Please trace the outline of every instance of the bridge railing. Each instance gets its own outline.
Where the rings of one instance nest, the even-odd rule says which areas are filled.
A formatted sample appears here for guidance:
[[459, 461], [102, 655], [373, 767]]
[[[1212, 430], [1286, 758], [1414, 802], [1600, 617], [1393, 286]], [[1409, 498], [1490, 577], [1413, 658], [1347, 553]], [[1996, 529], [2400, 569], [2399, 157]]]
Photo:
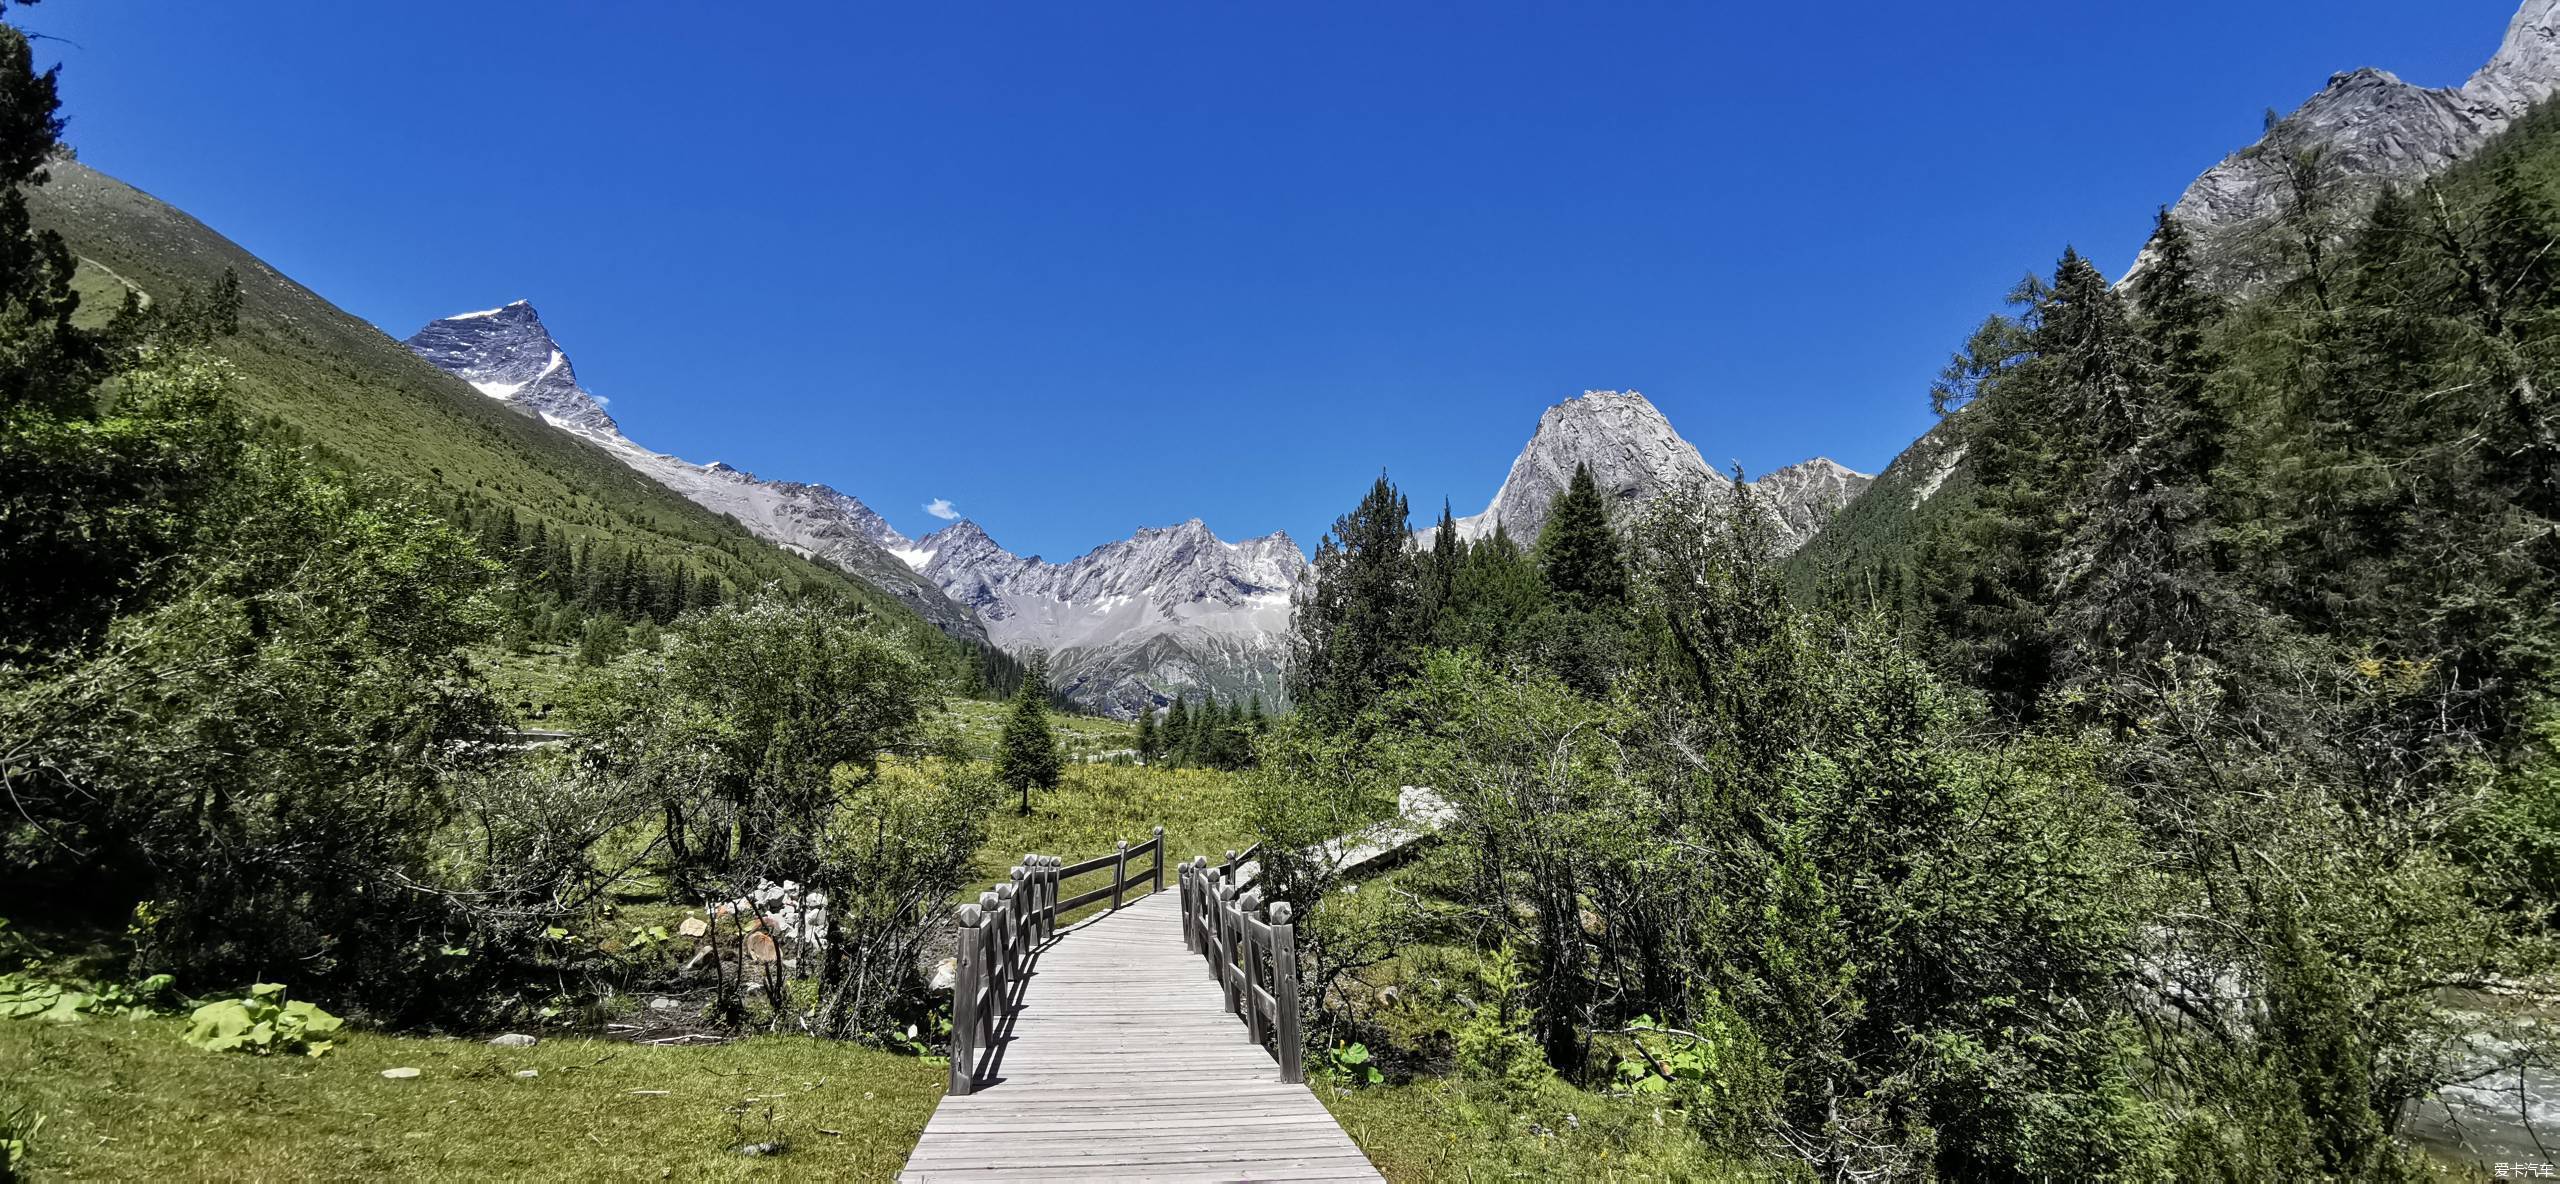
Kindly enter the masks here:
[[[1029, 854], [1009, 870], [1009, 878], [958, 910], [948, 1093], [969, 1095], [992, 1060], [1002, 1028], [1018, 1008], [1040, 948], [1055, 936], [1061, 919], [1077, 909], [1108, 899], [1115, 911], [1140, 884], [1148, 895], [1164, 887], [1164, 830], [1159, 825], [1151, 838], [1133, 846], [1123, 839], [1112, 853], [1069, 865], [1057, 856]], [[1108, 871], [1109, 881], [1071, 896], [1064, 895], [1068, 882]]]
[[1263, 889], [1250, 883], [1259, 867], [1252, 861], [1260, 845], [1241, 853], [1230, 851], [1222, 864], [1212, 866], [1203, 855], [1180, 867], [1185, 947], [1205, 958], [1211, 978], [1221, 986], [1227, 1011], [1242, 1017], [1249, 1041], [1272, 1049], [1284, 1083], [1302, 1083], [1304, 1043], [1292, 906], [1286, 902], [1265, 902]]

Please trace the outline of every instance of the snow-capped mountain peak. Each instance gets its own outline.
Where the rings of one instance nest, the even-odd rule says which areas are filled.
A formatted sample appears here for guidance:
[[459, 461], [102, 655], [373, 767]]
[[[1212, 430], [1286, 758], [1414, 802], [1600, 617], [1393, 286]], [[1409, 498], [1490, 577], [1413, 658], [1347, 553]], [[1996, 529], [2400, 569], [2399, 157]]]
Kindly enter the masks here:
[[972, 641], [986, 640], [981, 624], [879, 543], [898, 534], [858, 499], [824, 485], [766, 480], [721, 461], [699, 466], [644, 447], [624, 436], [602, 399], [583, 388], [565, 351], [551, 336], [530, 302], [519, 300], [499, 308], [461, 314], [431, 322], [404, 343], [420, 357], [467, 382], [483, 394], [518, 407], [601, 448], [631, 468], [713, 512], [728, 515], [770, 542], [837, 567], [905, 602], [946, 633]]
[[1256, 695], [1277, 702], [1294, 595], [1312, 573], [1305, 555], [1284, 532], [1226, 543], [1196, 517], [1167, 527], [1148, 527], [1061, 564], [1009, 553], [975, 522], [964, 518], [907, 545], [925, 558], [919, 569], [948, 595], [976, 612], [997, 645], [1015, 652], [1046, 651], [1057, 688], [1089, 708], [1125, 717], [1157, 707], [1178, 692], [1204, 687], [1224, 699]]
[[405, 342], [408, 348], [433, 364], [463, 379], [483, 394], [525, 407], [552, 424], [583, 434], [620, 434], [618, 426], [605, 409], [604, 401], [583, 390], [570, 363], [528, 301], [518, 300], [499, 308], [463, 314], [431, 322]]

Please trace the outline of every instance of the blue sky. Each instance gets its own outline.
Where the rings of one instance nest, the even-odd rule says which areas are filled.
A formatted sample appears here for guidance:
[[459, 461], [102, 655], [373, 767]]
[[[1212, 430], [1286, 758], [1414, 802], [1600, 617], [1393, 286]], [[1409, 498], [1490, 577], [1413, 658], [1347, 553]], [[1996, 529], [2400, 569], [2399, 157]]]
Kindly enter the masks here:
[[1132, 531], [1198, 515], [1229, 540], [1285, 528], [1307, 548], [1383, 466], [1424, 510], [1483, 508], [1544, 406], [1587, 388], [1641, 388], [1709, 459], [1759, 472], [1820, 453], [1874, 472], [1929, 423], [1924, 390], [1946, 355], [2018, 275], [2075, 244], [2114, 271], [2139, 247], [2155, 207], [2340, 70], [2375, 64], [2419, 84], [2456, 85], [2496, 49], [2513, 0], [1987, 0], [1956, 4], [974, 2], [965, 4], [161, 3], [56, 0], [12, 17], [58, 40], [72, 138], [86, 161], [171, 201], [395, 337], [437, 316], [530, 298], [630, 434], [655, 448], [846, 489], [915, 534], [942, 498], [1014, 550], [1064, 558]]

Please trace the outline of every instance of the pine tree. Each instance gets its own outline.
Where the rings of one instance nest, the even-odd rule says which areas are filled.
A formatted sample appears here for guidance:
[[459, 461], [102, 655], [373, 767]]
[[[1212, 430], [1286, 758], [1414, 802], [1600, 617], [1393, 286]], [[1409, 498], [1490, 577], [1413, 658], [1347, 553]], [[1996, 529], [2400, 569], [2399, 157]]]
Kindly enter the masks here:
[[1346, 722], [1370, 706], [1412, 668], [1416, 641], [1417, 571], [1406, 500], [1382, 473], [1354, 510], [1338, 520], [1316, 549], [1313, 588], [1295, 615], [1289, 679], [1291, 698], [1300, 710], [1331, 725]]
[[1599, 612], [1624, 608], [1628, 598], [1628, 578], [1620, 542], [1611, 527], [1607, 505], [1586, 463], [1578, 466], [1567, 488], [1556, 495], [1537, 545], [1539, 565], [1554, 603], [1560, 608], [1580, 612]]
[[1154, 707], [1150, 704], [1141, 708], [1137, 716], [1134, 745], [1139, 763], [1143, 765], [1153, 765], [1156, 761], [1159, 740]]
[[1163, 754], [1169, 763], [1179, 767], [1190, 741], [1191, 725], [1187, 702], [1187, 691], [1177, 691], [1168, 711], [1160, 743]]
[[1544, 578], [1499, 522], [1490, 536], [1468, 545], [1454, 582], [1452, 623], [1447, 632], [1447, 644], [1472, 648], [1496, 658], [1520, 651], [1526, 630], [1548, 604]]
[[1456, 589], [1459, 572], [1464, 563], [1466, 544], [1460, 539], [1450, 504], [1444, 498], [1444, 507], [1434, 532], [1432, 546], [1419, 560], [1417, 618], [1414, 631], [1419, 644], [1449, 646], [1457, 612]]
[[1062, 755], [1046, 716], [1050, 694], [1045, 654], [1034, 653], [999, 740], [995, 763], [998, 781], [1020, 793], [1020, 814], [1030, 815], [1032, 788], [1053, 789], [1062, 777]]
[[2210, 549], [2212, 518], [2210, 482], [2222, 452], [2225, 429], [2209, 385], [2219, 361], [2207, 340], [2222, 306], [2198, 278], [2189, 235], [2164, 207], [2159, 213], [2147, 266], [2132, 286], [2149, 363], [2139, 382], [2130, 384], [2130, 443], [2100, 461], [2103, 466], [2079, 513], [2082, 524], [2070, 551], [2083, 558], [2061, 610], [2075, 674], [2107, 680], [2125, 671], [2150, 668], [2170, 654], [2196, 655], [2207, 647], [2211, 615], [2225, 608]]

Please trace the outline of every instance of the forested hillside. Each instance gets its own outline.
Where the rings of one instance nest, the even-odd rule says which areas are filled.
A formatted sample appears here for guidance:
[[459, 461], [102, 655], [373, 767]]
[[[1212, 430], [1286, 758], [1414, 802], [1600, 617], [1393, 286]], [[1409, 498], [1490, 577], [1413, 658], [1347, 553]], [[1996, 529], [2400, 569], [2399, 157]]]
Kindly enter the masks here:
[[238, 286], [238, 332], [211, 345], [236, 371], [229, 399], [266, 429], [315, 448], [333, 465], [408, 481], [433, 494], [447, 516], [525, 578], [508, 614], [514, 638], [570, 644], [586, 641], [590, 617], [662, 624], [676, 612], [770, 584], [843, 599], [882, 615], [953, 672], [1008, 688], [1017, 668], [999, 655], [979, 654], [944, 637], [897, 600], [846, 574], [781, 549], [641, 476], [605, 452], [477, 392], [275, 270], [183, 212], [74, 161], [56, 160], [49, 181], [28, 191], [35, 225], [59, 233], [79, 264], [84, 324], [102, 325], [129, 291], [164, 306], [191, 290], [209, 290], [235, 275]]
[[2352, 205], [2306, 154], [2288, 234], [2248, 270], [2280, 282], [2217, 293], [2183, 228], [2163, 215], [2138, 277], [2119, 288], [2071, 250], [1965, 342], [1932, 394], [1946, 419], [1788, 565], [1747, 489], [1699, 489], [1623, 516], [1579, 472], [1537, 540], [1462, 540], [1450, 522], [1414, 543], [1403, 497], [1383, 478], [1319, 547], [1317, 595], [1299, 615], [1294, 717], [1265, 745], [1265, 830], [1303, 842], [1387, 808], [1380, 786], [1437, 786], [1456, 818], [1393, 902], [1339, 892], [1322, 858], [1280, 858], [1281, 896], [1325, 899], [1308, 924], [1329, 1040], [1357, 1040], [1399, 1074], [1477, 1081], [1513, 1106], [1556, 1106], [1545, 1083], [1666, 1099], [1708, 1146], [1768, 1156], [1826, 1179], [2401, 1178], [2428, 1172], [2411, 1133], [2428, 1108], [2547, 1063], [2559, 864], [2560, 413], [2560, 112], [2541, 110], [2443, 178]]

